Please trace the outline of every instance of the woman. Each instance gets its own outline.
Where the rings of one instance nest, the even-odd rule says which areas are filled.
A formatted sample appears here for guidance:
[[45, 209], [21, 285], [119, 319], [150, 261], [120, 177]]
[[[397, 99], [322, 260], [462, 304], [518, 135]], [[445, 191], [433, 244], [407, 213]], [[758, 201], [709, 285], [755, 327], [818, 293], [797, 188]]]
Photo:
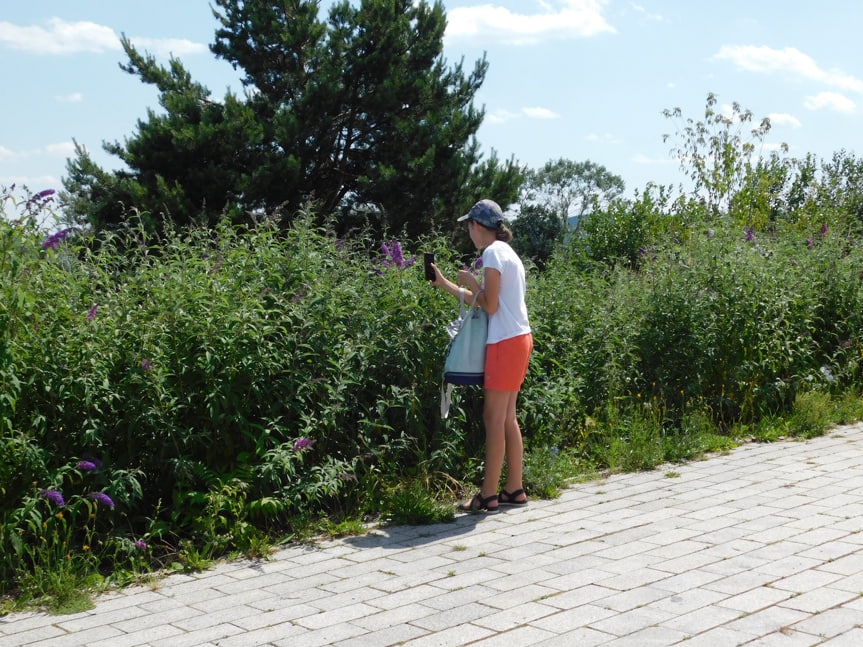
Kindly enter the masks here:
[[[464, 289], [466, 302], [472, 302], [475, 294], [479, 293], [477, 303], [489, 314], [487, 349], [484, 382], [484, 424], [486, 432], [486, 455], [484, 479], [480, 491], [469, 501], [458, 505], [459, 509], [468, 512], [497, 513], [500, 506], [520, 506], [528, 504], [522, 483], [523, 463], [523, 443], [516, 412], [517, 396], [525, 377], [533, 344], [525, 300], [525, 272], [522, 262], [510, 246], [513, 234], [505, 225], [501, 208], [494, 201], [486, 199], [476, 203], [467, 214], [457, 220], [467, 222], [470, 237], [477, 249], [482, 250], [483, 279], [481, 285], [469, 270], [460, 270], [456, 283], [446, 279], [434, 263], [435, 279], [432, 284], [440, 287], [458, 299]], [[498, 492], [504, 456], [507, 460], [506, 486]]]

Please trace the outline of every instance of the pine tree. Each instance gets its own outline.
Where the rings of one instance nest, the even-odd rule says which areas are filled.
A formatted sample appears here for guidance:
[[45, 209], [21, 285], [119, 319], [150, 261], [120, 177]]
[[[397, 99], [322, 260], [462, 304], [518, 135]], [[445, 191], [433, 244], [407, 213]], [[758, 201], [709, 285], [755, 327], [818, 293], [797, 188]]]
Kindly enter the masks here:
[[279, 212], [287, 224], [298, 209], [311, 202], [320, 214], [338, 214], [342, 229], [358, 224], [418, 236], [466, 211], [477, 198], [493, 197], [504, 205], [515, 200], [522, 173], [513, 160], [500, 162], [494, 153], [483, 161], [475, 136], [484, 115], [472, 102], [489, 66], [484, 57], [466, 74], [461, 62], [449, 68], [441, 47], [447, 20], [441, 3], [409, 0], [362, 0], [357, 7], [344, 0], [331, 7], [327, 21], [321, 20], [316, 0], [217, 0], [213, 12], [219, 24], [211, 51], [242, 72], [243, 96], [228, 93], [222, 102], [214, 101], [206, 88], [194, 81], [177, 58], [165, 69], [152, 56], [140, 54], [124, 36], [123, 45], [130, 61], [121, 68], [158, 88], [162, 113], [149, 110], [132, 137], [104, 148], [122, 160], [129, 169], [106, 174], [82, 149], [68, 165], [67, 200], [76, 214], [87, 218], [96, 229], [122, 225], [131, 207], [147, 212], [155, 224], [165, 217], [178, 224], [210, 223], [226, 214], [235, 220]]

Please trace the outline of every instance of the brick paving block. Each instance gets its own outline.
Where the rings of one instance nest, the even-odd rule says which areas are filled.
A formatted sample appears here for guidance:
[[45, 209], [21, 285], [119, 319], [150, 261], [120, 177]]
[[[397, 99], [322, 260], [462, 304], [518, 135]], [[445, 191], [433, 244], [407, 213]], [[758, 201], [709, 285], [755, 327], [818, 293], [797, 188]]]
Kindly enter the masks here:
[[[753, 641], [746, 643], [746, 647], [811, 647], [823, 645], [822, 639], [816, 636], [796, 631], [792, 628], [783, 628], [783, 629], [760, 637]], [[677, 647], [684, 647], [687, 643], [680, 643]]]
[[19, 632], [6, 634], [0, 637], [0, 647], [22, 647], [32, 645], [40, 645], [43, 641], [60, 636], [70, 635], [60, 628], [54, 625], [42, 625], [35, 627], [29, 628]]
[[[490, 630], [471, 624], [467, 624], [461, 626], [451, 627], [433, 634], [426, 635], [403, 643], [403, 647], [463, 647], [463, 646], [493, 635]], [[295, 647], [305, 647], [300, 644]]]
[[112, 626], [125, 633], [136, 631], [158, 626], [169, 623], [181, 622], [202, 614], [201, 612], [189, 607], [180, 607], [175, 609], [171, 609], [121, 622], [115, 622]]
[[424, 601], [441, 595], [441, 588], [420, 581], [416, 586], [406, 587], [399, 588], [369, 602], [370, 606], [380, 609], [387, 610], [396, 608], [406, 605]]
[[270, 626], [279, 625], [290, 622], [296, 619], [314, 614], [319, 613], [319, 609], [304, 603], [299, 603], [293, 605], [249, 615], [239, 618], [230, 617], [231, 622], [245, 631], [252, 631]]
[[[650, 627], [661, 625], [674, 616], [672, 614], [657, 608], [646, 607], [635, 609], [620, 613], [616, 613], [610, 617], [590, 623], [590, 627], [619, 637], [626, 636]], [[602, 599], [594, 604], [602, 605]]]
[[775, 588], [772, 586], [761, 586], [739, 594], [728, 596], [721, 601], [716, 603], [717, 605], [744, 613], [750, 613], [782, 602], [791, 598], [794, 594], [790, 591]]
[[672, 615], [660, 624], [683, 632], [689, 635], [694, 636], [705, 632], [737, 619], [742, 615], [739, 611], [715, 605], [703, 606], [682, 615]]
[[822, 565], [821, 561], [816, 559], [803, 557], [795, 553], [795, 554], [766, 563], [758, 568], [759, 571], [771, 576], [776, 580], [794, 575], [812, 569], [817, 568]]
[[771, 606], [754, 612], [743, 615], [739, 618], [725, 624], [726, 628], [759, 636], [766, 635], [791, 626], [798, 627], [795, 623], [809, 616], [804, 612], [787, 608], [780, 606]]
[[89, 628], [73, 634], [67, 634], [42, 640], [37, 643], [39, 647], [87, 647], [93, 643], [116, 637], [121, 636], [122, 632], [115, 628], [107, 625], [103, 625]]
[[594, 603], [611, 609], [620, 613], [643, 607], [650, 606], [655, 602], [668, 598], [672, 595], [669, 591], [649, 586], [642, 586], [613, 594], [595, 601]]
[[499, 593], [495, 590], [492, 595], [481, 599], [483, 603], [496, 609], [505, 610], [530, 602], [538, 602], [558, 594], [557, 590], [545, 586], [533, 584], [518, 589]]
[[798, 554], [802, 557], [807, 557], [825, 562], [836, 560], [843, 557], [855, 554], [859, 549], [858, 545], [849, 543], [842, 541], [831, 541], [820, 544]]
[[478, 603], [471, 603], [444, 610], [415, 620], [413, 624], [433, 632], [440, 632], [447, 629], [472, 622], [477, 619], [495, 612], [495, 610], [485, 605]]
[[333, 643], [331, 647], [388, 647], [398, 645], [402, 645], [411, 640], [428, 634], [428, 632], [418, 627], [408, 624], [395, 624], [383, 629]]
[[233, 635], [218, 639], [215, 641], [218, 647], [256, 647], [264, 645], [269, 645], [276, 641], [280, 641], [289, 640], [293, 637], [297, 637], [306, 633], [306, 630], [290, 623], [284, 623], [282, 624], [263, 627], [250, 631], [244, 631]]
[[827, 638], [832, 638], [863, 626], [863, 610], [840, 607], [836, 607], [803, 619], [793, 625], [795, 629], [811, 634]]
[[[352, 623], [368, 631], [373, 634], [384, 631], [389, 627], [410, 623], [416, 620], [435, 613], [439, 610], [418, 603], [405, 605], [361, 617], [353, 620]], [[427, 629], [422, 631], [427, 634]]]
[[859, 596], [855, 594], [837, 589], [831, 588], [822, 588], [803, 593], [799, 595], [792, 597], [781, 603], [782, 606], [811, 613], [818, 613], [839, 605], [849, 602]]
[[421, 604], [430, 610], [440, 612], [458, 608], [467, 604], [476, 603], [486, 604], [486, 600], [491, 598], [498, 593], [496, 590], [480, 585], [463, 587], [441, 588], [439, 595], [425, 599]]
[[172, 624], [186, 631], [192, 631], [222, 624], [228, 621], [235, 621], [241, 618], [259, 614], [259, 610], [253, 607], [243, 605], [239, 605], [228, 610], [222, 609], [209, 613], [201, 613], [174, 620]]
[[[616, 615], [614, 611], [596, 604], [590, 603], [564, 609], [553, 614], [533, 621], [531, 625], [545, 630], [563, 634], [588, 627], [593, 623], [601, 621]], [[613, 636], [604, 632], [600, 632], [608, 638]]]
[[607, 645], [609, 641], [614, 639], [614, 637], [599, 631], [585, 627], [581, 627], [549, 638], [535, 644], [534, 647], [573, 647], [577, 645], [579, 647], [596, 647], [600, 645]]
[[473, 624], [490, 629], [498, 633], [507, 632], [519, 626], [528, 624], [536, 620], [554, 615], [558, 610], [539, 602], [529, 602], [518, 606], [501, 611], [494, 610], [490, 613], [474, 619]]
[[828, 586], [841, 579], [841, 575], [817, 569], [809, 569], [785, 578], [778, 579], [770, 584], [776, 589], [796, 593], [802, 593], [814, 589]]
[[556, 595], [550, 596], [544, 599], [543, 603], [562, 610], [572, 609], [588, 603], [596, 603], [596, 601], [616, 594], [618, 591], [597, 585], [593, 584], [578, 587]]
[[[652, 584], [657, 588], [669, 591], [671, 593], [681, 593], [700, 588], [709, 583], [721, 579], [723, 575], [702, 570], [696, 568], [671, 575]], [[659, 564], [657, 568], [663, 568]]]
[[832, 582], [831, 587], [834, 588], [854, 593], [863, 594], [863, 572], [858, 572], [856, 573]]
[[669, 613], [674, 617], [682, 616], [702, 608], [711, 606], [725, 599], [727, 596], [721, 593], [695, 588], [684, 591], [671, 594], [645, 605]]
[[70, 619], [66, 616], [57, 616], [54, 623], [65, 631], [72, 633], [79, 632], [89, 628], [104, 625], [119, 623], [148, 615], [147, 610], [136, 606], [130, 606], [105, 611], [101, 608], [82, 614], [76, 614], [76, 617]]
[[714, 581], [704, 585], [705, 588], [730, 595], [737, 595], [763, 586], [770, 583], [775, 579], [773, 576], [751, 570], [749, 571], [739, 572]]
[[856, 628], [849, 631], [824, 642], [812, 643], [810, 644], [817, 644], [823, 647], [858, 647], [863, 644], [863, 629], [859, 628]]
[[221, 641], [231, 636], [235, 636], [243, 633], [243, 629], [231, 623], [223, 623], [225, 624], [216, 625], [195, 631], [189, 631], [167, 638], [162, 638], [158, 640], [150, 640], [151, 647], [200, 647], [204, 645], [214, 645], [218, 646]]
[[365, 603], [359, 603], [339, 608], [310, 615], [297, 618], [294, 622], [299, 625], [308, 629], [316, 630], [349, 622], [352, 620], [377, 613], [378, 609]]
[[602, 581], [603, 586], [621, 591], [627, 591], [647, 586], [668, 578], [667, 572], [651, 568], [634, 568], [627, 573], [621, 574], [611, 578], [607, 578]]
[[687, 638], [685, 633], [665, 627], [649, 627], [602, 644], [607, 647], [666, 647], [676, 643]]
[[181, 640], [184, 633], [182, 630], [169, 624], [149, 628], [139, 631], [131, 632], [120, 635], [115, 635], [100, 641], [87, 643], [87, 647], [137, 647], [153, 643], [160, 640], [166, 640], [177, 638]]
[[717, 627], [704, 632], [684, 639], [675, 644], [679, 647], [735, 647], [745, 645], [749, 647], [751, 642], [758, 637], [753, 635], [731, 630], [724, 627]]
[[503, 633], [491, 636], [472, 643], [472, 647], [532, 647], [545, 641], [556, 637], [554, 633], [529, 626], [525, 626]]
[[330, 626], [317, 630], [309, 631], [272, 640], [271, 644], [277, 647], [330, 647], [340, 641], [369, 633], [349, 623], [343, 623], [339, 625]]

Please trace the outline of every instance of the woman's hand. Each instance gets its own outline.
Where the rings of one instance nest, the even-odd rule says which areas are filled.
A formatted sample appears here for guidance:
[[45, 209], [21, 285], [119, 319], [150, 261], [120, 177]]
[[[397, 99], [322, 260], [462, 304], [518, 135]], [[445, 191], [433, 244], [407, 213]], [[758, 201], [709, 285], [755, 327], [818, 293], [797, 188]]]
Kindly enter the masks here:
[[433, 269], [435, 274], [435, 278], [433, 281], [429, 281], [430, 284], [439, 287], [444, 287], [447, 281], [437, 266], [433, 263], [429, 264]]
[[471, 271], [467, 270], [460, 270], [458, 274], [457, 284], [463, 286], [475, 294], [480, 290], [480, 285], [478, 281]]

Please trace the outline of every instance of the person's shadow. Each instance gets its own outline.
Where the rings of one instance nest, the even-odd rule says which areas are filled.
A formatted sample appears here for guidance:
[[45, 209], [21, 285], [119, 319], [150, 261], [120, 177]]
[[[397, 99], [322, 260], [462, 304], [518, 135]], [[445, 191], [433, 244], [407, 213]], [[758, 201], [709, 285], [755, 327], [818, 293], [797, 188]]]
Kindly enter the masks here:
[[451, 522], [422, 525], [408, 525], [384, 524], [372, 529], [366, 534], [343, 539], [344, 543], [359, 548], [382, 548], [395, 550], [420, 546], [437, 541], [465, 535], [473, 531], [479, 522], [500, 518], [504, 513], [490, 515], [484, 514], [468, 514], [458, 514]]

